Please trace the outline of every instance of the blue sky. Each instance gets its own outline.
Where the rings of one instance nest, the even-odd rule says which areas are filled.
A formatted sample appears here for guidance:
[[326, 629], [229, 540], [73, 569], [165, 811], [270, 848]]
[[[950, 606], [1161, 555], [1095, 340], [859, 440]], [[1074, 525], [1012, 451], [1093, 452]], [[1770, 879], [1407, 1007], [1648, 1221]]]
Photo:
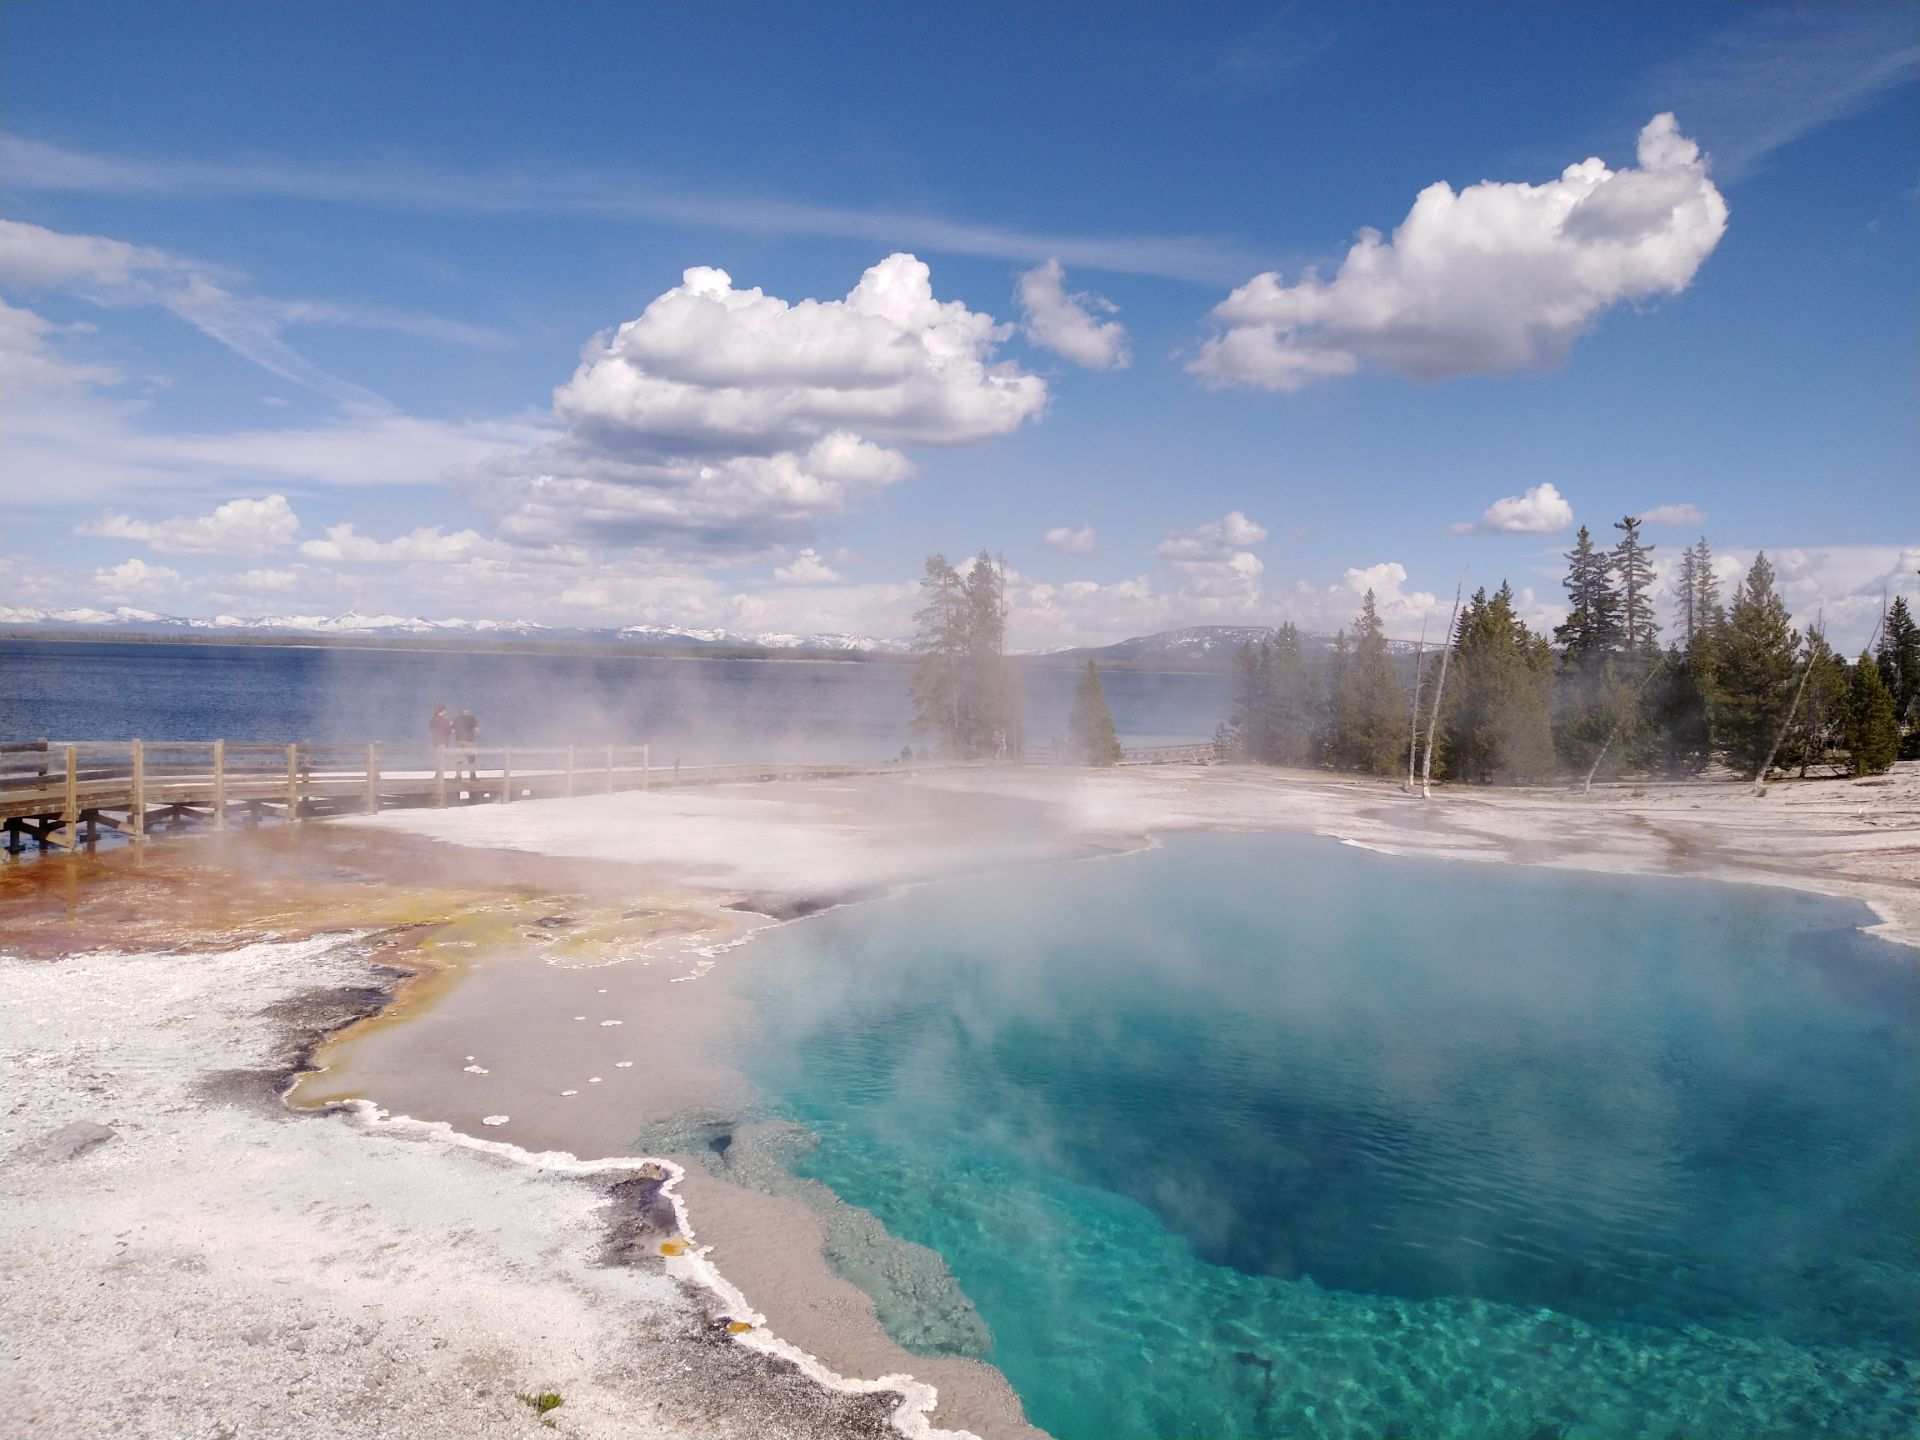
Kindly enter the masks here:
[[667, 15], [631, 7], [58, 5], [0, 11], [0, 504], [0, 608], [137, 607], [178, 614], [410, 614], [898, 635], [910, 624], [913, 579], [927, 551], [1001, 550], [1014, 573], [1015, 639], [1034, 647], [1106, 639], [1187, 622], [1339, 624], [1372, 584], [1399, 634], [1443, 615], [1454, 585], [1513, 583], [1549, 623], [1571, 526], [1646, 512], [1663, 558], [1704, 532], [1732, 570], [1763, 545], [1780, 560], [1795, 610], [1859, 644], [1889, 587], [1913, 592], [1920, 552], [1914, 274], [1920, 227], [1920, 8], [1219, 6], [1198, 17], [1142, 7], [816, 13], [778, 5]]

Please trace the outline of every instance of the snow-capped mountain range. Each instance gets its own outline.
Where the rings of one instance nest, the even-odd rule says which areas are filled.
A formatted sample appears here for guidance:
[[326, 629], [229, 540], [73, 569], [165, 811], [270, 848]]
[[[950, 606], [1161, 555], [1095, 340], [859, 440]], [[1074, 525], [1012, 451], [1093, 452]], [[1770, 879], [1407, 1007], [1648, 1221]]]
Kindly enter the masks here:
[[[242, 636], [306, 636], [352, 638], [511, 638], [555, 642], [629, 643], [651, 649], [903, 655], [912, 649], [909, 641], [841, 633], [736, 632], [725, 629], [644, 624], [602, 629], [568, 629], [525, 620], [439, 619], [383, 614], [179, 617], [133, 607], [50, 610], [0, 606], [0, 629], [18, 631], [87, 629], [154, 636], [183, 632], [204, 637], [210, 632]], [[1267, 627], [1211, 625], [1189, 627], [1126, 639], [1110, 645], [1041, 652], [1053, 660], [1208, 668], [1229, 665], [1242, 646], [1272, 633]], [[1333, 637], [1302, 633], [1303, 649], [1310, 655], [1332, 649]], [[1411, 655], [1415, 647], [1408, 641], [1388, 640], [1391, 652]]]
[[[1112, 663], [1197, 663], [1210, 666], [1229, 663], [1245, 644], [1258, 641], [1273, 633], [1271, 627], [1253, 626], [1205, 625], [1182, 628], [1123, 640], [1107, 646], [1078, 648], [1053, 652], [1056, 657]], [[1334, 636], [1301, 631], [1300, 640], [1303, 653], [1313, 655], [1333, 650]], [[1413, 642], [1388, 638], [1386, 645], [1389, 653], [1412, 655], [1417, 648]]]
[[804, 634], [777, 632], [746, 634], [721, 629], [648, 625], [596, 630], [557, 628], [526, 620], [438, 619], [388, 614], [297, 615], [182, 617], [131, 607], [50, 610], [0, 606], [0, 629], [95, 629], [144, 634], [223, 632], [236, 635], [303, 635], [341, 637], [470, 636], [613, 640], [668, 647], [888, 653], [907, 649], [906, 642], [838, 633]]

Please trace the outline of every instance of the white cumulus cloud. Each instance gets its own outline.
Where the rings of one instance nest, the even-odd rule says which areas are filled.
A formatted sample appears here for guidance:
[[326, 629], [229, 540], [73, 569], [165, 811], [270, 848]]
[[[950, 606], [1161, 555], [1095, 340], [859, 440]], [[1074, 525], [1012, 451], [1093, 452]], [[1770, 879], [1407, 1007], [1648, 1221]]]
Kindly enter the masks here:
[[791, 563], [774, 568], [775, 579], [788, 584], [809, 585], [836, 583], [842, 579], [841, 574], [832, 568], [814, 548], [803, 548]]
[[299, 554], [311, 560], [358, 565], [443, 565], [477, 559], [504, 559], [512, 554], [512, 546], [471, 529], [450, 532], [438, 527], [421, 527], [386, 542], [360, 533], [351, 522], [328, 526], [323, 538], [301, 542]]
[[1097, 534], [1092, 526], [1076, 527], [1054, 527], [1045, 532], [1043, 539], [1047, 545], [1065, 554], [1082, 555], [1093, 553], [1097, 547]]
[[1572, 507], [1552, 483], [1542, 482], [1519, 495], [1500, 498], [1489, 505], [1478, 521], [1457, 523], [1452, 527], [1455, 533], [1476, 533], [1545, 534], [1560, 531], [1572, 524], [1574, 517]]
[[1206, 382], [1291, 391], [1318, 380], [1375, 368], [1418, 379], [1506, 373], [1555, 365], [1602, 313], [1615, 305], [1681, 293], [1724, 234], [1729, 212], [1698, 146], [1680, 133], [1673, 114], [1657, 114], [1640, 132], [1636, 166], [1614, 171], [1598, 158], [1588, 158], [1542, 184], [1482, 181], [1457, 192], [1443, 181], [1424, 188], [1391, 238], [1364, 229], [1330, 281], [1311, 269], [1290, 285], [1275, 271], [1255, 276], [1214, 310], [1222, 331], [1208, 340], [1187, 368]]
[[257, 555], [290, 545], [298, 533], [299, 519], [284, 495], [275, 494], [255, 499], [242, 497], [219, 505], [205, 515], [146, 521], [112, 511], [78, 528], [82, 535], [130, 540], [143, 543], [162, 554]]
[[1003, 435], [1043, 413], [1047, 382], [995, 356], [1008, 329], [957, 301], [936, 299], [928, 266], [912, 255], [895, 253], [868, 269], [845, 299], [787, 301], [756, 288], [738, 289], [725, 271], [697, 266], [632, 320], [591, 341], [575, 374], [555, 392], [555, 413], [568, 429], [495, 487], [504, 532], [524, 541], [586, 535], [638, 544], [671, 537], [735, 549], [802, 538], [813, 520], [912, 473], [901, 444], [958, 445]]
[[1096, 313], [1113, 314], [1118, 308], [1101, 296], [1089, 293], [1069, 294], [1065, 288], [1065, 269], [1056, 257], [1020, 275], [1016, 292], [1024, 315], [1023, 331], [1031, 343], [1046, 348], [1081, 366], [1094, 369], [1124, 368], [1131, 359], [1127, 333], [1120, 321], [1096, 319]]
[[156, 566], [136, 557], [127, 560], [116, 566], [95, 570], [93, 584], [110, 598], [116, 598], [147, 594], [168, 589], [181, 579], [179, 572], [164, 566]]
[[1156, 548], [1156, 552], [1179, 577], [1184, 590], [1196, 595], [1223, 597], [1236, 596], [1251, 598], [1257, 595], [1265, 563], [1247, 547], [1263, 542], [1269, 534], [1264, 527], [1237, 510], [1220, 519], [1189, 530], [1170, 533]]
[[725, 270], [695, 267], [637, 317], [590, 345], [578, 371], [555, 395], [558, 413], [574, 425], [635, 437], [651, 447], [773, 453], [797, 448], [839, 431], [896, 442], [957, 444], [1007, 433], [1040, 412], [1046, 401], [1045, 381], [992, 358], [1003, 331], [990, 316], [933, 297], [930, 267], [912, 255], [897, 252], [869, 269], [844, 300], [787, 302], [755, 288], [735, 289]]
[[1172, 562], [1220, 559], [1234, 550], [1265, 541], [1269, 532], [1261, 525], [1236, 509], [1219, 520], [1189, 530], [1170, 533], [1157, 548], [1158, 554]]

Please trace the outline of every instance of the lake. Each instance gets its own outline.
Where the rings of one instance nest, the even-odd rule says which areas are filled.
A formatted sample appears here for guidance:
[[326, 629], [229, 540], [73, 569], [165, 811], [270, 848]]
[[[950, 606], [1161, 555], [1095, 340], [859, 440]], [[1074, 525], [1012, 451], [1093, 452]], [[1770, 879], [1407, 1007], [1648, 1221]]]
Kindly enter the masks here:
[[[132, 738], [424, 742], [427, 717], [436, 703], [472, 706], [481, 723], [483, 744], [651, 743], [657, 763], [751, 759], [882, 760], [924, 740], [911, 731], [910, 666], [901, 662], [783, 661], [471, 653], [306, 647], [77, 643], [0, 640], [0, 738], [111, 740]], [[1207, 741], [1226, 713], [1231, 678], [1225, 674], [1114, 671], [1103, 678], [1123, 744], [1139, 746]], [[1029, 742], [1064, 736], [1077, 670], [1034, 666], [1022, 669]]]
[[1914, 1377], [1920, 1346], [1920, 972], [1908, 951], [1860, 934], [1863, 907], [1781, 890], [1381, 857], [1306, 836], [1178, 837], [1151, 853], [929, 886], [785, 927], [737, 962], [764, 1019], [742, 1061], [766, 1100], [760, 1127], [784, 1134], [783, 1163], [945, 1258], [966, 1302], [883, 1255], [829, 1252], [909, 1349], [981, 1354], [1006, 1371], [1036, 1422], [1062, 1440], [1289, 1435], [1344, 1440], [1624, 1440], [1628, 1437], [1908, 1437], [1920, 1432]]

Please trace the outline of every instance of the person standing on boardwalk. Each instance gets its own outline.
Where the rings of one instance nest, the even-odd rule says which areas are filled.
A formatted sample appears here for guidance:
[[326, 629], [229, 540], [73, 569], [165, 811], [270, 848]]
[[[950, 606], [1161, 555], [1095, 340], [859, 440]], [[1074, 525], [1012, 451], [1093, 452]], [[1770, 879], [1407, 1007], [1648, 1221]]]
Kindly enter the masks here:
[[452, 722], [452, 736], [461, 753], [456, 756], [455, 769], [457, 779], [462, 759], [468, 768], [470, 780], [477, 784], [477, 753], [478, 721], [471, 709], [465, 706]]
[[452, 742], [453, 722], [445, 704], [435, 706], [429, 721], [430, 742], [433, 748], [436, 770], [444, 765], [444, 753]]

